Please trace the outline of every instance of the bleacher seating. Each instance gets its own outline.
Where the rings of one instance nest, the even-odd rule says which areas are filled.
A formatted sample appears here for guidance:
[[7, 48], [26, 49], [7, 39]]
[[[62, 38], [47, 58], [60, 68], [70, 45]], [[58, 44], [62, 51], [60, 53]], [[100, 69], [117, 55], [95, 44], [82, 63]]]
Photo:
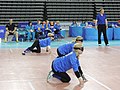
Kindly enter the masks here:
[[43, 20], [46, 19], [54, 21], [58, 20], [61, 21], [72, 21], [74, 20], [79, 21], [83, 20], [88, 21], [92, 21], [94, 13], [94, 6], [98, 14], [100, 8], [103, 7], [105, 10], [106, 15], [107, 13], [108, 21], [116, 21], [119, 19], [120, 13], [120, 0], [0, 0], [0, 25], [3, 25], [7, 23], [10, 18], [13, 18], [14, 22], [17, 23], [23, 21], [29, 21], [29, 20], [33, 21], [37, 21], [37, 19]]
[[0, 0], [0, 13], [1, 11], [0, 16], [0, 24], [5, 24], [9, 22], [7, 21], [11, 18], [13, 19], [15, 23], [17, 23], [21, 21], [29, 21], [29, 20], [33, 21], [37, 21], [37, 19], [41, 19], [42, 21], [43, 17], [44, 12], [43, 14], [44, 8], [44, 2], [35, 0]]

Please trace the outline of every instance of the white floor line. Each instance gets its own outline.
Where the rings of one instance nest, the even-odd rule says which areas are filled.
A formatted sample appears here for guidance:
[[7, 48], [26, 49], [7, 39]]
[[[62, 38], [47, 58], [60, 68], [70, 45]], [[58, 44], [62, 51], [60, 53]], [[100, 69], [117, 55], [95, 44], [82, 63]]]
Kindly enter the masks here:
[[11, 49], [9, 49], [12, 54], [13, 50], [10, 48]]
[[84, 73], [86, 76], [90, 78], [94, 81], [108, 90], [113, 90], [109, 88], [109, 87], [102, 83], [97, 80], [89, 75], [88, 75]]
[[[89, 75], [88, 75], [84, 73], [86, 76], [90, 78], [94, 81], [108, 90], [113, 90], [111, 89], [107, 86], [95, 79]], [[52, 55], [55, 57], [55, 55], [53, 53]]]
[[33, 83], [29, 82], [28, 83], [32, 90], [36, 90], [35, 89], [32, 84]]
[[11, 82], [9, 83], [14, 82], [30, 82], [27, 80], [3, 80], [5, 81], [0, 81], [0, 83], [5, 82], [9, 82], [7, 83]]

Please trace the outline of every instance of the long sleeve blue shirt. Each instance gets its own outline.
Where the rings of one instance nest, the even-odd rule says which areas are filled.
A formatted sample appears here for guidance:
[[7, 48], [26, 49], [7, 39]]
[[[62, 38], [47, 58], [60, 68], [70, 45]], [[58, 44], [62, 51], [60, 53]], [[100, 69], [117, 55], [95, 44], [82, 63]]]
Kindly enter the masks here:
[[39, 39], [39, 43], [41, 47], [43, 47], [50, 46], [51, 42], [51, 41], [50, 37], [43, 39]]
[[74, 73], [75, 72], [78, 71], [78, 67], [80, 66], [79, 61], [77, 57], [75, 52], [74, 51], [70, 53], [65, 56], [57, 58], [53, 61], [53, 67], [56, 72], [64, 72], [68, 71], [68, 70], [73, 68]]
[[65, 55], [71, 52], [72, 52], [73, 48], [73, 47], [75, 43], [67, 43], [69, 44], [65, 44], [58, 47], [59, 54], [60, 53], [63, 55]]

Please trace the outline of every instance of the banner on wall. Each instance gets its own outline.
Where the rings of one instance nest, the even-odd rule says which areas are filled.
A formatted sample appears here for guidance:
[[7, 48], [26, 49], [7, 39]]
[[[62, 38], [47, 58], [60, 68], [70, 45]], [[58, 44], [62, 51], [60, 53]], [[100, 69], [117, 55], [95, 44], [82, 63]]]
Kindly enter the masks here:
[[6, 29], [6, 26], [0, 26], [0, 38], [4, 38]]

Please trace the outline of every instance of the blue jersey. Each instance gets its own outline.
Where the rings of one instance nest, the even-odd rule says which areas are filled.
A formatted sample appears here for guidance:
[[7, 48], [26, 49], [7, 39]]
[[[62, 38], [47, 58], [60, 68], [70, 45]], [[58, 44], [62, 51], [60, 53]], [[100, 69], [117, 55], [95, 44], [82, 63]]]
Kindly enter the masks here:
[[70, 53], [65, 56], [57, 58], [53, 61], [53, 67], [56, 72], [65, 72], [71, 69], [72, 67], [74, 72], [78, 71], [78, 67], [80, 66], [79, 61], [77, 58], [76, 53], [74, 51]]
[[36, 32], [40, 32], [42, 31], [37, 29], [40, 28], [41, 29], [42, 28], [41, 24], [37, 24], [36, 26], [35, 24], [35, 28]]
[[60, 30], [61, 29], [61, 25], [57, 24], [55, 24], [54, 27], [56, 30]]
[[65, 44], [58, 47], [59, 54], [60, 53], [63, 55], [65, 55], [71, 52], [72, 52], [73, 48], [73, 47], [75, 43], [67, 43], [69, 44]]
[[96, 18], [98, 21], [97, 22], [98, 26], [100, 24], [106, 24], [105, 21], [106, 17], [106, 13], [105, 15], [104, 13], [102, 17], [100, 13], [99, 13]]
[[39, 39], [39, 43], [41, 47], [51, 46], [50, 45], [51, 41], [50, 37], [43, 39]]

